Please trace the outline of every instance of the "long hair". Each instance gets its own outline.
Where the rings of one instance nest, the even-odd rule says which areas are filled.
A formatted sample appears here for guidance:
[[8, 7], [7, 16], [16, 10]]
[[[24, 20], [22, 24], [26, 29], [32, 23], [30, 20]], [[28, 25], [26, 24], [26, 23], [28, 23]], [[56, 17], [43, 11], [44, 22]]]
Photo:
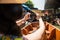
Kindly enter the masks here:
[[22, 16], [22, 8], [21, 4], [0, 4], [0, 33], [2, 33], [6, 35], [18, 35], [16, 36], [20, 35], [20, 29], [16, 24], [15, 22], [16, 20], [21, 18]]

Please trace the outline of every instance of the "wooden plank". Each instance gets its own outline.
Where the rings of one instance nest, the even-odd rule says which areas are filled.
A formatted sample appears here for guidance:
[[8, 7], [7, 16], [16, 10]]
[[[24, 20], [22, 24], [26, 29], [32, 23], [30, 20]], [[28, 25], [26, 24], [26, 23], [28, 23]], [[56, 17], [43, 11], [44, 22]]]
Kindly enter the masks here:
[[60, 40], [60, 30], [58, 29], [56, 29], [56, 40]]

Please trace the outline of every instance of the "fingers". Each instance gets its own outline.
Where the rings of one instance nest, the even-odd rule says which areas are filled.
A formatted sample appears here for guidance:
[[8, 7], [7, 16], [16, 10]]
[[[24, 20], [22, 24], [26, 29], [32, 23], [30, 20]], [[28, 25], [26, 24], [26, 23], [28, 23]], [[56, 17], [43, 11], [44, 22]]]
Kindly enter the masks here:
[[40, 16], [37, 12], [36, 15], [37, 16], [36, 19], [39, 20]]
[[28, 12], [24, 17], [26, 21], [27, 20], [30, 19], [30, 14], [32, 14]]

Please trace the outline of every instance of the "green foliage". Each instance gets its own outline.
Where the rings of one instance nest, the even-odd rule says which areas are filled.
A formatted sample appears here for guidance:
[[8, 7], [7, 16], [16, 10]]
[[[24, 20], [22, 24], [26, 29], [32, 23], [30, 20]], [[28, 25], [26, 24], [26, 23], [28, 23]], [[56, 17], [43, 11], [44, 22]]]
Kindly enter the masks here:
[[34, 6], [32, 2], [32, 1], [29, 0], [29, 1], [24, 4], [26, 5], [30, 8], [34, 8]]

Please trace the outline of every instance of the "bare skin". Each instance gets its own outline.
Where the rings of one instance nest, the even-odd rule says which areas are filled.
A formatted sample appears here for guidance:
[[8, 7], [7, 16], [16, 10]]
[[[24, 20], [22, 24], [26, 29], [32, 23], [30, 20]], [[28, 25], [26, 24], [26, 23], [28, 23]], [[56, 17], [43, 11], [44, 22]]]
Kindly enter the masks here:
[[28, 13], [24, 16], [25, 17], [20, 20], [16, 21], [16, 24], [19, 26], [26, 22], [26, 19], [27, 21], [30, 17], [30, 13]]
[[45, 28], [44, 23], [42, 19], [43, 18], [39, 18], [39, 25], [40, 23], [39, 27], [41, 27], [35, 32], [31, 34], [26, 35], [22, 35], [29, 40], [44, 40], [42, 39], [41, 39], [43, 34], [44, 34], [44, 32]]

